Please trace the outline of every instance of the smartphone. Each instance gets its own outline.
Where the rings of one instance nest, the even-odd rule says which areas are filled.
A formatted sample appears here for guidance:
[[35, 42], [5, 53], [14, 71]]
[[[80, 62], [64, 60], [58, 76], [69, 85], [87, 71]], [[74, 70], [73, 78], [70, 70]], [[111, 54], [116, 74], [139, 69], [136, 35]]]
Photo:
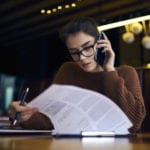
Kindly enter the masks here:
[[[97, 63], [101, 65], [102, 67], [105, 59], [105, 53], [102, 53], [103, 48], [97, 48], [95, 52], [95, 57], [94, 57]], [[102, 39], [104, 39], [103, 32], [100, 32], [97, 38], [96, 37], [96, 41]]]

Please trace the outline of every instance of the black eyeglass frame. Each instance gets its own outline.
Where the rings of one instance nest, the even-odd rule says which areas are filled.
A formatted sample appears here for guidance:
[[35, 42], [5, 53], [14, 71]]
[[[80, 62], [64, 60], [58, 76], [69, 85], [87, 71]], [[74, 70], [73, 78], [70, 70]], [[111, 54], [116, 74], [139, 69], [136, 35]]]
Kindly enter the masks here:
[[[83, 55], [85, 57], [90, 57], [94, 55], [94, 47], [95, 43], [92, 45], [88, 46], [77, 52], [70, 52], [71, 55], [78, 55], [78, 60], [74, 60], [76, 61], [79, 61], [80, 59], [80, 55]], [[90, 55], [88, 55], [88, 56], [83, 53], [83, 51], [86, 51], [90, 49], [91, 47], [93, 49], [93, 53]]]

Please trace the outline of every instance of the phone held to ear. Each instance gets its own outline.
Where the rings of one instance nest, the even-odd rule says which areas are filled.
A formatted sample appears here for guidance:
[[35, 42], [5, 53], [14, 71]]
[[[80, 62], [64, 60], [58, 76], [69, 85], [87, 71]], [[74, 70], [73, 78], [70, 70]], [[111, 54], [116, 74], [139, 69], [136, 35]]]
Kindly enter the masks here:
[[[103, 48], [97, 48], [95, 52], [95, 57], [94, 57], [97, 63], [101, 65], [102, 67], [105, 59], [105, 53], [102, 53]], [[96, 41], [102, 39], [104, 39], [103, 32], [100, 32], [98, 37], [97, 37]]]

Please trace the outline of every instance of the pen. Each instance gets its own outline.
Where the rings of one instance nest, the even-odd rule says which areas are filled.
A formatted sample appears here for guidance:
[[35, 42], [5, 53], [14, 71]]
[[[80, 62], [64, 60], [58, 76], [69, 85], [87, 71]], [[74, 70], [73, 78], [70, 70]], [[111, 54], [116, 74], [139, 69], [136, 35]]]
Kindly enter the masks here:
[[[25, 92], [24, 92], [22, 97], [20, 101], [20, 104], [18, 105], [23, 106], [24, 104], [24, 102], [26, 98], [29, 91], [29, 88], [26, 88]], [[17, 122], [20, 112], [16, 112], [13, 123], [14, 126]]]

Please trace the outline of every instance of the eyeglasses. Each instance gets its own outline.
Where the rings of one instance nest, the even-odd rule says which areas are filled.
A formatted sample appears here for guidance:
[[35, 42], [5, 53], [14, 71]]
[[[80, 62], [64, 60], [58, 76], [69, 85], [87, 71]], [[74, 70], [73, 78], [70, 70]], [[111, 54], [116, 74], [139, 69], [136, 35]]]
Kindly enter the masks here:
[[94, 55], [94, 45], [89, 45], [91, 46], [88, 46], [84, 48], [80, 51], [76, 52], [70, 52], [71, 55], [74, 60], [75, 61], [79, 61], [80, 59], [80, 55], [82, 55], [86, 57], [90, 57], [90, 56]]

